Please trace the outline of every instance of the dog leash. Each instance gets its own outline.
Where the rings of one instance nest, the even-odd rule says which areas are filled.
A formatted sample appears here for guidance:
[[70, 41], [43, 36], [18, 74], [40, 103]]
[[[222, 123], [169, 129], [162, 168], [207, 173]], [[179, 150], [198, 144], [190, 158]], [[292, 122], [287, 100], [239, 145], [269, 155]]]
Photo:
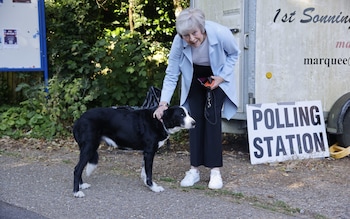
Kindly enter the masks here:
[[337, 145], [337, 143], [335, 144], [333, 144], [329, 149], [331, 157], [335, 158], [336, 159], [340, 159], [345, 157], [349, 155], [350, 155], [350, 146], [349, 146], [346, 148], [342, 147]]
[[[215, 125], [217, 122], [216, 112], [215, 101], [215, 97], [214, 92], [213, 92], [209, 89], [207, 89], [207, 93], [206, 104], [204, 108], [204, 116], [207, 121], [212, 125]], [[212, 107], [213, 107], [213, 111], [214, 121], [211, 121], [209, 117], [210, 117], [210, 114], [208, 110]]]
[[164, 129], [169, 136], [171, 134], [166, 127], [163, 121], [162, 120], [160, 121], [162, 124]]

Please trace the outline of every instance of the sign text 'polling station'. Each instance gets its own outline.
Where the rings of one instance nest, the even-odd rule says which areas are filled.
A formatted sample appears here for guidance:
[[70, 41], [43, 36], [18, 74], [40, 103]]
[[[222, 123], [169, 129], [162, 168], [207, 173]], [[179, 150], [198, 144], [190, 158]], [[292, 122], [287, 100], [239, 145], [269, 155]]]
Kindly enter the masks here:
[[254, 104], [247, 105], [247, 115], [249, 142], [250, 156], [252, 164], [271, 162], [278, 162], [293, 159], [301, 159], [323, 157], [329, 156], [328, 144], [325, 130], [325, 126], [322, 109], [320, 101], [306, 101], [302, 102], [282, 103]]

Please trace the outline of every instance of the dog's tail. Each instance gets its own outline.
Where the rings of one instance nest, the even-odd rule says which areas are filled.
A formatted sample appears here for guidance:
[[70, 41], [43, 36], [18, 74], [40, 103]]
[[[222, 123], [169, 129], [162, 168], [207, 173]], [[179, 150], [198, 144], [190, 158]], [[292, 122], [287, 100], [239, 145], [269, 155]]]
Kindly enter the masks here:
[[86, 175], [89, 176], [90, 176], [93, 171], [97, 168], [97, 164], [89, 163], [88, 163], [86, 167]]

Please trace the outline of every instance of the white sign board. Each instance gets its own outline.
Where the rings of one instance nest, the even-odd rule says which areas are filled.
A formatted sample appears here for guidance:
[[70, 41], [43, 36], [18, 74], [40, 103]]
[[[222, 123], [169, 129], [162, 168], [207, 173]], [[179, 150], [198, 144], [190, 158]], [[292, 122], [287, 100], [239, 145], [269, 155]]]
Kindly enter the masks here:
[[0, 0], [0, 68], [21, 69], [33, 69], [42, 68], [41, 58], [40, 35], [39, 26], [39, 19], [38, 0], [17, 1], [13, 0]]
[[329, 150], [323, 115], [322, 106], [320, 101], [302, 101], [304, 102], [281, 103], [251, 104], [247, 105], [247, 118], [250, 156], [251, 164], [267, 163], [278, 162], [295, 159], [303, 159], [325, 157], [329, 157]]

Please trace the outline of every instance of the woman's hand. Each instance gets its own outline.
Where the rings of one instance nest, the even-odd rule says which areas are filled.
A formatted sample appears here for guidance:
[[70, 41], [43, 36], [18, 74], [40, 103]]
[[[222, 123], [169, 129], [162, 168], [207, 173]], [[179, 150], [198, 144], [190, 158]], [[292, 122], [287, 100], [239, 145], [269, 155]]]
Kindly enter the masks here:
[[210, 89], [213, 90], [217, 88], [224, 80], [222, 77], [218, 76], [211, 76], [212, 80], [213, 78], [211, 85], [210, 84]]
[[159, 106], [158, 107], [153, 114], [153, 118], [156, 118], [161, 121], [162, 119], [163, 114], [166, 109], [168, 109], [168, 107], [167, 103], [163, 102], [160, 102]]

